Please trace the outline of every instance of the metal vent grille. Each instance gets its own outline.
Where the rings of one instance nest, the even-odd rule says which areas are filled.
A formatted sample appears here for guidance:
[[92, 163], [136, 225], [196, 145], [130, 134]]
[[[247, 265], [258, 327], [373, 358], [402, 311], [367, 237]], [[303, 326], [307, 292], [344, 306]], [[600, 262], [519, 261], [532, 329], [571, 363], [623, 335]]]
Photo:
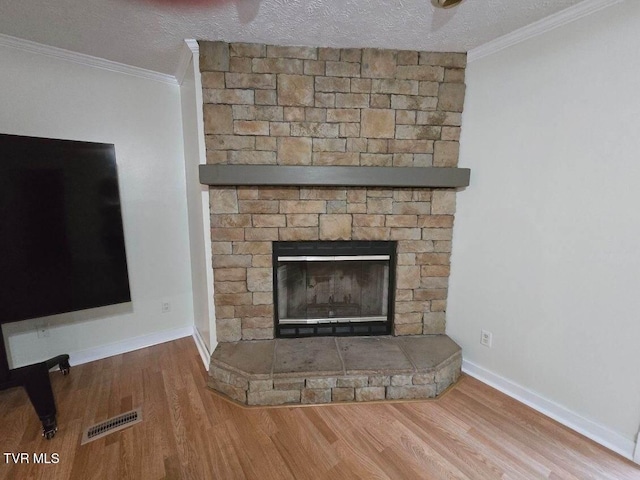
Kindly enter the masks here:
[[142, 414], [141, 407], [136, 409], [122, 414], [87, 428], [84, 433], [81, 443], [82, 445], [112, 433], [123, 429], [142, 421]]

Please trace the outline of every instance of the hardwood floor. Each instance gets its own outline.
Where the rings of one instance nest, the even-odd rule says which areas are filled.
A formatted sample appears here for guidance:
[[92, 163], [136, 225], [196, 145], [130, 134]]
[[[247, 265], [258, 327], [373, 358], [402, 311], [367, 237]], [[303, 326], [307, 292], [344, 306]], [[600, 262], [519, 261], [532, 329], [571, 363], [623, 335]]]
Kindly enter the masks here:
[[[640, 479], [639, 467], [470, 377], [464, 377], [439, 400], [400, 403], [331, 405], [314, 407], [244, 408], [232, 404], [205, 387], [206, 374], [192, 339], [187, 338], [72, 368], [68, 377], [52, 373], [59, 413], [59, 432], [51, 442], [41, 438], [39, 423], [22, 389], [0, 392], [0, 450], [4, 453], [28, 452], [31, 463], [16, 463], [0, 457], [0, 480], [19, 479], [246, 479], [514, 479]], [[143, 422], [82, 446], [80, 441], [83, 428], [142, 405]], [[58, 464], [33, 464], [33, 453], [59, 454]]]

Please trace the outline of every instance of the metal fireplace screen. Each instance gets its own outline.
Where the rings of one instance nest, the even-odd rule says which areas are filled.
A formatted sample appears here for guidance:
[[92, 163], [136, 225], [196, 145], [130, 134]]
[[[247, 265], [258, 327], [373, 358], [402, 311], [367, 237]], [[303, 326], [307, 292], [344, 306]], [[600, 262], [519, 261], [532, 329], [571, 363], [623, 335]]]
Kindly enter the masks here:
[[276, 336], [281, 337], [295, 337], [321, 335], [363, 335], [390, 334], [392, 324], [396, 242], [360, 241], [343, 242], [274, 242], [274, 301], [276, 317]]

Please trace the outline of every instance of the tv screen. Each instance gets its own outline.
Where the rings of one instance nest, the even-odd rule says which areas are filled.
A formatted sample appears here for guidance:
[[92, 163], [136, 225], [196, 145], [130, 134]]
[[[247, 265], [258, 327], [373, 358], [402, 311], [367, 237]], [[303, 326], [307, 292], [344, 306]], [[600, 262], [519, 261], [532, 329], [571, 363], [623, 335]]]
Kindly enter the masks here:
[[130, 301], [130, 295], [114, 146], [105, 144], [0, 134], [0, 306], [0, 323], [9, 322], [121, 303]]

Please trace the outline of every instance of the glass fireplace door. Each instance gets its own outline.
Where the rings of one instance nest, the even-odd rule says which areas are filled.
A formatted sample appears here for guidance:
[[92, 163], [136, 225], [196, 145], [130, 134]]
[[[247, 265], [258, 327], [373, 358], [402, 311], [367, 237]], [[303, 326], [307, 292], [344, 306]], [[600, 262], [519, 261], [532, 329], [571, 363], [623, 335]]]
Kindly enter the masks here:
[[343, 335], [370, 335], [390, 333], [393, 315], [393, 297], [395, 281], [395, 242], [346, 241], [342, 242], [274, 242], [274, 300], [276, 323], [276, 336]]
[[278, 316], [281, 324], [300, 323], [314, 323], [386, 321], [388, 311], [389, 256], [385, 255], [356, 257], [348, 256], [316, 257], [279, 257], [278, 276]]

